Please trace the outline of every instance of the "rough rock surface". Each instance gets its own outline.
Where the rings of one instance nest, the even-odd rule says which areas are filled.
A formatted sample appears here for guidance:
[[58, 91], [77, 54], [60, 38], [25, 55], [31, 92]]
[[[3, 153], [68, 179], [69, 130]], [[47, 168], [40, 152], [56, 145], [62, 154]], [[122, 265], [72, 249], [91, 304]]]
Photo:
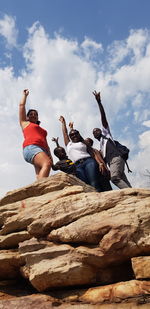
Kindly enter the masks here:
[[[130, 301], [135, 309], [138, 301], [138, 307], [150, 305], [150, 273], [149, 269], [150, 257], [150, 190], [140, 189], [123, 189], [98, 193], [92, 188], [73, 176], [62, 173], [58, 173], [39, 182], [35, 182], [29, 186], [10, 192], [0, 200], [0, 280], [23, 280], [37, 291], [37, 294], [20, 296], [20, 307], [27, 297], [28, 308], [41, 308], [42, 300], [47, 308], [58, 306], [68, 308], [68, 303], [72, 303], [71, 308], [94, 308], [103, 308], [101, 304], [121, 303], [120, 308]], [[4, 299], [0, 296], [3, 301], [0, 305], [0, 309], [13, 306], [19, 309], [19, 302], [15, 299]], [[60, 293], [60, 289], [69, 288], [67, 297]], [[61, 297], [57, 295], [57, 288]], [[79, 289], [77, 294], [74, 290]], [[47, 293], [45, 297], [42, 292]]]
[[136, 279], [149, 279], [150, 277], [150, 256], [142, 256], [140, 257], [136, 257], [132, 258], [132, 266], [135, 276]]

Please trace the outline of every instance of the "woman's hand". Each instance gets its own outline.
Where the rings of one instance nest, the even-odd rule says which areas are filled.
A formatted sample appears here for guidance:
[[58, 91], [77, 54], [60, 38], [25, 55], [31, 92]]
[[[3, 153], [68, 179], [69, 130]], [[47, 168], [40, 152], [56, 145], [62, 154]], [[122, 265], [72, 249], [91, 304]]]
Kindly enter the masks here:
[[99, 169], [102, 175], [105, 176], [109, 181], [111, 179], [110, 175], [110, 171], [108, 169], [105, 165], [106, 164], [100, 163], [99, 165]]
[[61, 123], [65, 123], [65, 118], [62, 116], [60, 116], [59, 120]]
[[69, 127], [71, 131], [73, 128], [73, 126], [74, 122], [69, 122]]
[[24, 89], [23, 92], [23, 93], [26, 98], [29, 94], [29, 90], [28, 89]]
[[23, 129], [24, 129], [27, 123], [26, 110], [25, 108], [26, 102], [27, 97], [29, 93], [29, 90], [28, 89], [24, 89], [23, 92], [22, 97], [20, 101], [19, 108], [19, 121], [22, 128]]
[[104, 164], [103, 163], [99, 163], [99, 169], [102, 175], [105, 175], [107, 170]]

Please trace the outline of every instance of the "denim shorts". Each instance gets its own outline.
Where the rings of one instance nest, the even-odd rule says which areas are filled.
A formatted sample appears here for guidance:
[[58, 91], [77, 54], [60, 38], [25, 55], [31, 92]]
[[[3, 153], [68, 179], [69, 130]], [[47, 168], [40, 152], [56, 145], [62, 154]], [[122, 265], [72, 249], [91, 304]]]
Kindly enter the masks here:
[[25, 160], [29, 163], [33, 164], [33, 160], [36, 154], [40, 153], [41, 152], [45, 152], [46, 154], [46, 151], [41, 147], [37, 145], [28, 145], [30, 146], [25, 146], [27, 147], [23, 148], [23, 155]]

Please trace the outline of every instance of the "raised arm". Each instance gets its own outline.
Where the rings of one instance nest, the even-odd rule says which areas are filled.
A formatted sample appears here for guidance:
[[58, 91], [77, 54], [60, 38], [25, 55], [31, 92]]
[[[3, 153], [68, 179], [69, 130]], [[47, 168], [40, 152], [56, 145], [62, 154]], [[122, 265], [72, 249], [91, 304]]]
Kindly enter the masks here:
[[74, 122], [69, 122], [69, 125], [70, 131], [75, 128], [73, 128]]
[[27, 121], [26, 116], [26, 108], [25, 108], [27, 96], [29, 95], [29, 90], [27, 89], [26, 88], [23, 92], [23, 93], [19, 106], [19, 121], [22, 128], [23, 129]]
[[96, 101], [97, 101], [101, 116], [101, 119], [103, 127], [106, 129], [109, 127], [105, 112], [105, 111], [101, 102], [100, 92], [98, 92], [94, 91], [93, 94], [95, 97]]
[[60, 146], [58, 142], [59, 137], [58, 139], [58, 137], [56, 138], [53, 137], [52, 140], [53, 141], [55, 142], [57, 147], [61, 147]]
[[65, 118], [62, 116], [60, 116], [59, 120], [62, 124], [62, 131], [64, 139], [65, 146], [67, 146], [70, 140], [69, 137], [67, 129], [66, 124]]

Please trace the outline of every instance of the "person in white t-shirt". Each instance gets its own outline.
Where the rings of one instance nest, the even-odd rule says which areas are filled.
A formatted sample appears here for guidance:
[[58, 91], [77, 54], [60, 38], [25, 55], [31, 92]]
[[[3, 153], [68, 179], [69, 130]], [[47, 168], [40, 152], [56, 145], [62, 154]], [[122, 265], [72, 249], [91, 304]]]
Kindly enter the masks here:
[[99, 110], [100, 110], [102, 125], [102, 129], [98, 128], [94, 128], [93, 130], [93, 134], [96, 139], [100, 141], [100, 150], [105, 162], [109, 165], [111, 178], [112, 183], [116, 185], [117, 187], [121, 189], [131, 187], [131, 185], [128, 180], [126, 176], [124, 171], [125, 169], [125, 162], [120, 155], [114, 141], [110, 131], [108, 122], [106, 116], [105, 111], [101, 102], [100, 92], [98, 92], [98, 94], [95, 90], [93, 93], [98, 104]]
[[69, 158], [75, 163], [76, 167], [76, 176], [86, 183], [92, 186], [99, 192], [104, 191], [103, 188], [102, 181], [100, 176], [99, 165], [101, 169], [105, 168], [102, 162], [97, 163], [95, 159], [94, 158], [94, 154], [91, 147], [88, 147], [85, 143], [78, 130], [72, 129], [69, 134], [66, 126], [66, 122], [63, 116], [60, 116], [60, 119], [59, 119], [62, 124], [62, 129], [64, 140], [64, 142], [67, 148], [67, 153]]

